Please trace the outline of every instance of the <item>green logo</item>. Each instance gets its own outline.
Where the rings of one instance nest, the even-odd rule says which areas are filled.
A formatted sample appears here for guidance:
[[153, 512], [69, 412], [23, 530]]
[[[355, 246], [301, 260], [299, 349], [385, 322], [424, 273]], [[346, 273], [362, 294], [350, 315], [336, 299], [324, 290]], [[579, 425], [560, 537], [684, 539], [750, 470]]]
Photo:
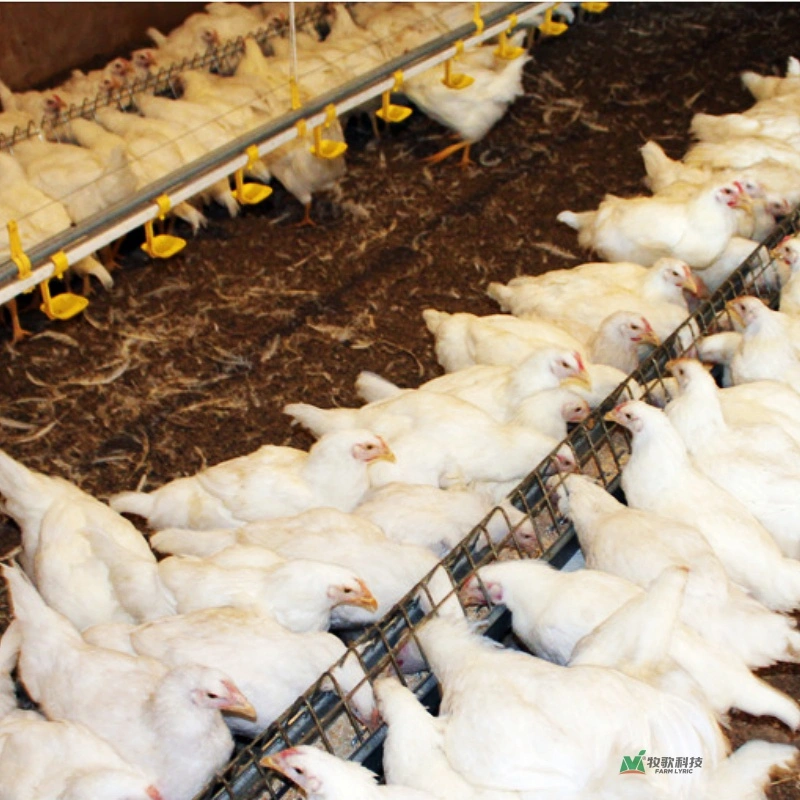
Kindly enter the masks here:
[[645, 774], [645, 769], [643, 759], [647, 750], [641, 750], [635, 757], [623, 756], [620, 768], [620, 774]]

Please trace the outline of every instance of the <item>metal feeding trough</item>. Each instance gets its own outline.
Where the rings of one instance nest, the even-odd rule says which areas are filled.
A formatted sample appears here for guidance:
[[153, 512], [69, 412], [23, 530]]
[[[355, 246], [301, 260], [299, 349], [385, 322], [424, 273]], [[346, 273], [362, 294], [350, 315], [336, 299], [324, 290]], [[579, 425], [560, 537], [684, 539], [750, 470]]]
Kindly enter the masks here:
[[[423, 668], [412, 674], [403, 674], [400, 665], [408, 643], [432, 614], [462, 611], [487, 635], [499, 640], [510, 635], [510, 614], [503, 606], [463, 609], [457, 591], [477, 568], [500, 559], [539, 557], [560, 568], [577, 552], [577, 538], [571, 524], [557, 514], [546, 488], [546, 462], [542, 463], [509, 495], [514, 505], [525, 512], [527, 518], [513, 527], [505, 540], [495, 545], [487, 534], [492, 516], [505, 513], [497, 507], [462, 542], [381, 621], [365, 629], [349, 643], [370, 682], [386, 673], [398, 675], [428, 706], [437, 707], [438, 685], [430, 670]], [[796, 210], [777, 227], [727, 281], [684, 324], [658, 348], [585, 421], [574, 428], [565, 441], [571, 447], [582, 472], [601, 481], [610, 492], [618, 489], [623, 461], [630, 452], [629, 440], [620, 427], [603, 422], [603, 415], [617, 404], [635, 384], [645, 388], [645, 398], [657, 403], [664, 394], [668, 361], [684, 354], [700, 337], [718, 332], [728, 319], [724, 304], [742, 294], [752, 294], [771, 304], [778, 298], [777, 271], [768, 253], [784, 236], [799, 229], [800, 210]], [[243, 745], [233, 760], [199, 796], [197, 800], [250, 800], [299, 796], [296, 788], [275, 773], [259, 765], [259, 760], [292, 745], [312, 744], [338, 756], [358, 761], [381, 773], [381, 748], [385, 735], [385, 726], [370, 732], [356, 718], [348, 696], [327, 672], [258, 738]], [[523, 525], [534, 530], [533, 541], [528, 534], [524, 549], [520, 532]], [[443, 575], [449, 589], [442, 593]]]

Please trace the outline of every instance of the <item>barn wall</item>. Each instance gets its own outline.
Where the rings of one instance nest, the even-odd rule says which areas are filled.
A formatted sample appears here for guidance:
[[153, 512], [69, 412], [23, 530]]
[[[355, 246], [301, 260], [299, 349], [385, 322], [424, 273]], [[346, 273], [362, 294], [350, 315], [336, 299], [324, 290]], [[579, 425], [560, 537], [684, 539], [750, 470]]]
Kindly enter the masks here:
[[145, 33], [147, 27], [154, 26], [166, 33], [190, 14], [203, 8], [203, 3], [162, 2], [28, 3], [0, 2], [0, 30], [2, 37], [0, 48], [0, 78], [16, 91], [47, 86], [67, 77], [70, 69], [78, 67], [100, 67], [117, 56], [129, 54], [131, 50], [151, 44]]

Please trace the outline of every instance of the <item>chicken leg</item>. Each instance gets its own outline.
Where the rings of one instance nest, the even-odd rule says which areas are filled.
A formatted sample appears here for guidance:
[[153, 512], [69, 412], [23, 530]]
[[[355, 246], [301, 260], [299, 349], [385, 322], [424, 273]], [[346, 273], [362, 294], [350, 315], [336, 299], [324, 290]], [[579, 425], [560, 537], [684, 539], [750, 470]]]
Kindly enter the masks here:
[[12, 345], [19, 343], [24, 337], [32, 335], [30, 331], [23, 329], [20, 322], [16, 299], [13, 299], [7, 302], [9, 312], [11, 317], [12, 329], [12, 337], [11, 341]]
[[424, 159], [423, 162], [427, 164], [435, 164], [440, 162], [459, 150], [463, 150], [461, 162], [459, 162], [461, 167], [465, 167], [474, 164], [469, 155], [472, 142], [468, 141], [460, 141], [443, 149], [437, 153]]
[[305, 213], [301, 221], [297, 223], [296, 228], [310, 227], [316, 227], [316, 223], [314, 221], [311, 217], [311, 207], [313, 203], [309, 202], [304, 204]]
[[104, 265], [108, 269], [109, 273], [119, 267], [117, 260], [124, 236], [123, 236], [108, 245], [101, 250], [101, 259]]

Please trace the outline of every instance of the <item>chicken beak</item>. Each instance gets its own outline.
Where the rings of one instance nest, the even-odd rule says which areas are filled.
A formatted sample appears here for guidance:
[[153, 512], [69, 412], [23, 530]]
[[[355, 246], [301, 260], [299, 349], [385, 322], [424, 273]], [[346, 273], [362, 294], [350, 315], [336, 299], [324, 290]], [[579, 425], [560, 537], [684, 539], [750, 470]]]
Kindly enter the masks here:
[[738, 309], [735, 305], [735, 301], [729, 301], [725, 306], [726, 309], [736, 323], [744, 327], [744, 321], [742, 316]]
[[700, 292], [700, 289], [697, 281], [692, 274], [687, 275], [682, 288], [690, 293], [695, 296], [699, 296]]
[[576, 385], [583, 388], [588, 391], [590, 391], [592, 387], [591, 377], [585, 368], [575, 374], [567, 378], [561, 382], [561, 386], [568, 385]]
[[396, 463], [396, 457], [386, 441], [382, 437], [378, 437], [383, 445], [383, 449], [381, 453], [373, 459], [373, 462], [382, 460], [391, 463]]
[[222, 709], [225, 713], [243, 717], [252, 721], [257, 720], [257, 713], [255, 709], [243, 694], [235, 687], [230, 686], [229, 703]]
[[225, 712], [237, 716], [243, 717], [252, 721], [257, 721], [257, 712], [250, 702], [243, 700], [243, 702], [238, 703], [225, 709]]
[[360, 587], [360, 594], [349, 601], [346, 604], [366, 609], [371, 612], [376, 612], [379, 606], [378, 602], [367, 586], [363, 581], [359, 580], [358, 583]]
[[377, 461], [386, 461], [390, 463], [396, 463], [396, 457], [392, 450], [388, 446], [386, 451], [375, 459]]
[[753, 208], [753, 204], [751, 198], [744, 194], [740, 194], [734, 203], [734, 207], [741, 209], [746, 212], [752, 212]]
[[273, 770], [282, 774], [284, 774], [284, 769], [280, 753], [269, 755], [263, 758], [259, 761], [259, 765]]
[[604, 420], [613, 422], [619, 424], [621, 424], [617, 413], [617, 409], [615, 408], [605, 414], [603, 417]]
[[658, 347], [661, 345], [661, 341], [657, 334], [651, 329], [646, 331], [642, 336], [640, 342], [644, 344], [652, 345], [654, 347]]

